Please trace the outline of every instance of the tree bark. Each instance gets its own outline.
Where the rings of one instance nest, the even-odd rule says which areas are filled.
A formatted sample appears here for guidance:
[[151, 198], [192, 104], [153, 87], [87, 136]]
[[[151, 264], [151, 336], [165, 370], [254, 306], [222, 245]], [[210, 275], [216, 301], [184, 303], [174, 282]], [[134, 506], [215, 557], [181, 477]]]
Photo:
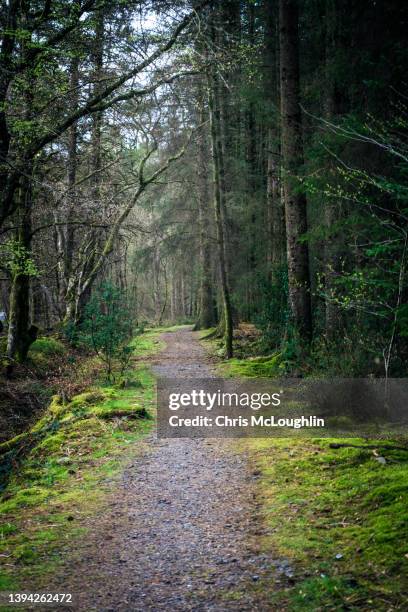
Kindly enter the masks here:
[[223, 152], [221, 136], [221, 124], [219, 100], [219, 90], [218, 77], [216, 69], [212, 69], [209, 79], [208, 88], [208, 101], [210, 116], [211, 138], [213, 162], [214, 190], [214, 210], [217, 233], [219, 268], [220, 274], [223, 304], [223, 314], [225, 334], [226, 352], [226, 357], [230, 359], [233, 355], [233, 325], [232, 310], [228, 278], [226, 260], [226, 245], [223, 220], [223, 211], [225, 207], [225, 172]]
[[27, 175], [21, 180], [19, 190], [19, 227], [16, 238], [18, 246], [23, 249], [22, 265], [20, 270], [15, 271], [12, 280], [9, 309], [9, 322], [7, 344], [7, 356], [12, 360], [22, 362], [26, 359], [29, 348], [36, 338], [37, 334], [37, 327], [30, 324], [30, 275], [24, 270], [24, 261], [25, 255], [29, 255], [31, 251], [31, 235], [32, 225], [31, 221], [32, 207], [32, 191], [31, 178], [32, 168], [27, 168]]
[[[208, 233], [209, 229], [208, 207], [210, 202], [210, 198], [208, 182], [208, 173], [207, 162], [205, 153], [206, 149], [206, 138], [203, 126], [199, 139], [198, 148], [198, 207], [200, 239], [199, 248], [200, 268], [199, 309], [198, 320], [196, 326], [197, 329], [205, 329], [215, 325], [214, 299], [212, 287], [211, 250]], [[202, 112], [200, 118], [200, 123], [204, 124], [204, 113]]]
[[[335, 279], [339, 264], [339, 245], [338, 234], [332, 230], [340, 217], [341, 202], [328, 198], [325, 203], [324, 218], [327, 234], [324, 246], [324, 266], [325, 272], [324, 276], [325, 288], [325, 330], [326, 336], [330, 341], [334, 338], [339, 327], [340, 313], [339, 307], [335, 300]], [[326, 6], [325, 25], [326, 29], [325, 52], [325, 66], [326, 78], [324, 107], [325, 115], [328, 121], [333, 121], [339, 112], [339, 94], [333, 68], [337, 44], [337, 4], [336, 0], [326, 0]], [[329, 161], [328, 171], [332, 173], [336, 172], [334, 163]]]
[[[7, 342], [7, 355], [11, 361], [15, 360], [21, 362], [25, 361], [30, 346], [36, 338], [38, 329], [35, 325], [31, 325], [30, 316], [31, 301], [30, 296], [30, 273], [27, 267], [27, 259], [31, 254], [32, 230], [32, 210], [33, 204], [32, 181], [34, 166], [31, 157], [25, 166], [24, 171], [19, 179], [18, 197], [14, 196], [17, 211], [18, 227], [16, 234], [16, 244], [20, 250], [15, 256], [17, 260], [17, 268], [12, 273], [12, 283], [10, 295], [9, 314], [9, 322]], [[35, 74], [29, 73], [23, 87], [24, 118], [28, 121], [32, 119], [34, 112], [34, 100]], [[24, 12], [22, 23], [26, 26], [29, 20], [28, 12]], [[26, 41], [21, 47], [21, 54], [25, 55]], [[26, 5], [23, 10], [28, 11]], [[8, 369], [12, 369], [11, 362]]]
[[309, 265], [307, 244], [300, 239], [307, 232], [307, 204], [305, 194], [301, 192], [297, 178], [303, 164], [303, 151], [299, 83], [298, 17], [297, 0], [280, 0], [280, 70], [281, 92], [281, 139], [283, 170], [283, 185], [286, 221], [289, 297], [292, 320], [295, 328], [303, 340], [310, 341], [312, 332]]
[[280, 102], [278, 70], [278, 52], [279, 42], [278, 19], [278, 3], [270, 0], [264, 0], [265, 37], [264, 42], [264, 61], [265, 65], [264, 74], [265, 97], [268, 107], [267, 150], [267, 209], [268, 231], [267, 261], [270, 279], [273, 281], [277, 270], [281, 268], [285, 258], [285, 225], [283, 203], [281, 198], [279, 165], [280, 155], [280, 127], [277, 112]]
[[[59, 259], [58, 266], [59, 308], [60, 317], [63, 318], [63, 315], [66, 311], [67, 294], [73, 266], [75, 233], [75, 227], [72, 223], [77, 201], [76, 192], [77, 170], [77, 148], [78, 134], [77, 121], [68, 129], [67, 162], [67, 185], [66, 208], [64, 216], [65, 225], [56, 224], [56, 240]], [[74, 56], [71, 62], [70, 71], [70, 86], [71, 92], [70, 101], [72, 108], [77, 108], [79, 101], [79, 60], [78, 56]], [[59, 221], [59, 216], [56, 212], [56, 220]]]
[[[83, 261], [83, 274], [76, 274], [66, 282], [66, 300], [65, 323], [73, 323], [77, 326], [82, 321], [84, 310], [91, 296], [92, 288], [96, 275], [90, 280], [87, 274], [94, 266], [97, 255], [101, 248], [101, 243], [103, 238], [97, 230], [92, 230], [86, 240], [93, 247], [88, 252], [88, 261]], [[101, 188], [102, 146], [101, 147], [103, 111], [98, 111], [92, 115], [91, 142], [91, 203], [96, 217], [104, 218], [101, 199]], [[100, 9], [96, 16], [95, 35], [95, 41], [92, 55], [93, 69], [93, 95], [97, 97], [102, 90], [104, 39], [104, 12]], [[69, 180], [69, 187], [73, 196], [76, 174], [76, 154], [77, 136], [76, 123], [71, 126], [70, 141], [70, 151], [72, 155]], [[78, 65], [73, 64], [72, 80], [76, 80], [78, 86]], [[68, 232], [67, 234], [66, 248], [73, 248], [73, 233], [71, 233], [71, 245], [68, 244]], [[73, 251], [71, 251], [71, 264], [68, 269], [72, 272], [72, 259]], [[73, 228], [68, 225], [66, 230], [73, 232]], [[75, 81], [72, 86], [75, 88]]]
[[[6, 161], [8, 156], [11, 139], [6, 114], [6, 103], [9, 86], [12, 79], [13, 52], [15, 47], [16, 39], [14, 32], [17, 24], [17, 17], [20, 6], [19, 0], [11, 0], [8, 4], [8, 8], [2, 8], [7, 12], [5, 17], [6, 29], [2, 36], [2, 42], [0, 52], [0, 193], [3, 193], [6, 187], [8, 176], [8, 168]], [[0, 210], [0, 220], [6, 211]]]

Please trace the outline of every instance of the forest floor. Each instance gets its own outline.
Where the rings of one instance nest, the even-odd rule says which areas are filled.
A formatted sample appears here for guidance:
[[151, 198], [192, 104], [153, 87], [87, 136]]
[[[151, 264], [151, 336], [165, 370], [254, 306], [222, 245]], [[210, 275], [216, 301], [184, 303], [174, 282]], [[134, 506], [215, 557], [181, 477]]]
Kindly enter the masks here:
[[[20, 584], [24, 590], [73, 593], [74, 606], [76, 610], [206, 610], [265, 610], [263, 581], [271, 582], [271, 572], [285, 573], [288, 567], [286, 560], [276, 562], [257, 547], [257, 538], [264, 528], [258, 521], [254, 479], [245, 454], [235, 449], [229, 441], [199, 440], [158, 440], [152, 435], [134, 445], [134, 450], [126, 449], [123, 475], [106, 485], [111, 489], [100, 513], [84, 517], [71, 510], [71, 521], [76, 523], [81, 535], [72, 533], [72, 547], [66, 533], [63, 549], [57, 547], [52, 554], [42, 550], [41, 559], [44, 571], [35, 571], [36, 559]], [[192, 332], [185, 328], [162, 335], [167, 347], [158, 356], [150, 360], [154, 373], [170, 377], [205, 377], [213, 375], [211, 361]], [[59, 526], [53, 515], [46, 515], [47, 528]], [[47, 568], [47, 555], [55, 564], [52, 576]], [[15, 568], [18, 575], [18, 561]]]
[[[196, 334], [184, 327], [160, 334], [158, 329], [137, 340], [134, 374], [124, 389], [103, 386], [96, 391], [75, 397], [65, 408], [53, 408], [60, 421], [35, 447], [9, 485], [0, 507], [2, 519], [0, 530], [0, 591], [73, 593], [73, 609], [86, 611], [211, 610], [313, 611], [326, 610], [406, 610], [407, 604], [407, 453], [382, 449], [379, 441], [377, 450], [356, 448], [330, 449], [328, 440], [224, 440], [156, 439], [151, 432], [154, 419], [127, 420], [126, 410], [154, 407], [154, 374], [174, 378], [203, 378], [217, 375], [219, 365]], [[386, 463], [376, 461], [380, 454]]]
[[[87, 536], [76, 548], [75, 555], [67, 560], [53, 585], [46, 586], [53, 591], [73, 592], [77, 610], [191, 610], [264, 609], [257, 600], [259, 596], [246, 590], [246, 586], [270, 574], [270, 560], [257, 550], [253, 534], [259, 530], [254, 499], [251, 474], [244, 456], [232, 450], [231, 444], [208, 440], [160, 440], [150, 437], [145, 448], [126, 469], [122, 480], [113, 493], [112, 500], [99, 520], [93, 520]], [[168, 377], [211, 377], [211, 366], [203, 349], [189, 330], [183, 329], [162, 335], [167, 347], [153, 362], [153, 372]], [[243, 590], [239, 602], [229, 600], [229, 591]]]

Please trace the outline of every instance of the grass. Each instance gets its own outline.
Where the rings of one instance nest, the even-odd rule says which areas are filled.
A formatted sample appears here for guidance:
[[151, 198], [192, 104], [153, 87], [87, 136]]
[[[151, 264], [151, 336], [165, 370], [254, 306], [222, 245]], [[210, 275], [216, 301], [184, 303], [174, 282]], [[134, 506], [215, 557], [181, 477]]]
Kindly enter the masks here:
[[0, 502], [0, 589], [26, 589], [29, 584], [40, 585], [60, 561], [59, 554], [68, 543], [83, 534], [83, 522], [86, 517], [102, 512], [114, 480], [121, 474], [124, 466], [142, 446], [143, 436], [152, 429], [153, 420], [148, 416], [154, 409], [154, 378], [143, 360], [160, 350], [164, 345], [157, 337], [160, 330], [148, 330], [144, 335], [136, 339], [134, 343], [137, 366], [129, 373], [125, 385], [111, 385], [101, 382], [65, 403], [56, 396], [44, 415], [32, 428], [28, 442], [29, 450], [18, 472], [13, 475]]

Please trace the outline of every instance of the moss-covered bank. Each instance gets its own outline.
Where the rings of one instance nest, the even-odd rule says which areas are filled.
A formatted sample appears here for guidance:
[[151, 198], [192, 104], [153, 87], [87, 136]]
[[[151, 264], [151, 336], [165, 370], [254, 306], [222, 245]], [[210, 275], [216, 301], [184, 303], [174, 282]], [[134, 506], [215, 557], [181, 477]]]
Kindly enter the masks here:
[[112, 488], [112, 481], [116, 479], [132, 456], [142, 447], [142, 438], [152, 428], [154, 404], [154, 379], [144, 360], [164, 346], [157, 337], [161, 329], [146, 333], [136, 341], [134, 368], [128, 373], [126, 382], [113, 386], [98, 382], [86, 392], [75, 396], [67, 403], [56, 396], [39, 421], [23, 437], [23, 448], [18, 440], [11, 441], [10, 446], [24, 450], [24, 458], [12, 475], [0, 503], [0, 590], [25, 589], [31, 584], [39, 584], [44, 576], [52, 572], [60, 561], [64, 548], [84, 532], [84, 519], [97, 512], [101, 512]]
[[[316, 612], [327, 610], [391, 611], [408, 609], [408, 450], [390, 450], [390, 441], [297, 439], [253, 439], [237, 443], [249, 456], [252, 465], [258, 500], [266, 534], [261, 539], [260, 546], [277, 558], [277, 569], [271, 578], [267, 600], [273, 610]], [[218, 367], [219, 374], [226, 377], [273, 377], [285, 374], [279, 353], [271, 356], [235, 359], [221, 362]], [[330, 448], [334, 442], [354, 445], [358, 448]], [[216, 343], [204, 339], [203, 343], [211, 352], [216, 352]], [[403, 446], [407, 440], [395, 442], [395, 446]], [[259, 586], [254, 584], [254, 589], [266, 587], [264, 582]]]
[[[274, 609], [296, 611], [350, 610], [383, 611], [408, 609], [408, 452], [381, 448], [385, 443], [378, 442], [378, 449], [348, 448], [331, 449], [329, 445], [334, 440], [280, 440], [259, 439], [248, 441], [243, 445], [250, 455], [256, 477], [261, 513], [267, 529], [261, 545], [267, 550], [272, 550], [277, 559], [287, 560], [290, 571], [285, 568], [270, 585], [270, 602]], [[350, 440], [346, 442], [363, 446], [367, 443], [362, 440]], [[378, 456], [383, 457], [386, 461], [378, 461]]]

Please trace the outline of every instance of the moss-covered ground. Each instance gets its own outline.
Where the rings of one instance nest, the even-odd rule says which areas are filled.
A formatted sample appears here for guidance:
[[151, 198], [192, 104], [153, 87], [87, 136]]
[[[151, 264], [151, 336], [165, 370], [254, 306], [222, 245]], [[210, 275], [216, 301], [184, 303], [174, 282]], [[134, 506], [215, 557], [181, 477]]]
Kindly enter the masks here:
[[[261, 516], [268, 535], [261, 537], [261, 547], [277, 559], [278, 569], [271, 579], [266, 600], [273, 610], [303, 611], [350, 610], [377, 611], [408, 610], [408, 451], [384, 449], [391, 441], [315, 439], [257, 439], [236, 441], [241, 449], [249, 454], [256, 484]], [[219, 375], [227, 377], [264, 377], [282, 375], [279, 354], [273, 356], [235, 359], [218, 364]], [[213, 353], [217, 347], [217, 341], [204, 339], [203, 344]], [[330, 448], [334, 442], [369, 448]], [[264, 582], [252, 588], [266, 588]]]
[[[358, 447], [373, 445], [377, 448], [331, 448], [333, 440], [303, 439], [278, 439], [237, 440], [237, 446], [249, 455], [260, 508], [259, 513], [266, 529], [260, 524], [259, 546], [278, 560], [263, 597], [268, 609], [283, 611], [357, 610], [370, 611], [407, 610], [408, 603], [408, 452], [384, 448], [388, 442], [357, 440], [342, 440]], [[85, 518], [103, 511], [115, 481], [135, 452], [143, 447], [143, 436], [151, 429], [153, 421], [145, 411], [153, 415], [154, 380], [145, 360], [164, 346], [157, 337], [164, 329], [146, 332], [135, 340], [135, 360], [124, 384], [111, 385], [101, 382], [67, 401], [55, 397], [43, 416], [32, 428], [25, 457], [13, 474], [0, 504], [0, 590], [19, 590], [30, 584], [39, 584], [59, 564], [65, 549], [84, 533]], [[222, 366], [220, 373], [227, 376], [266, 376], [262, 365], [269, 362], [262, 359], [236, 359]], [[254, 589], [265, 589], [265, 581], [253, 585]], [[241, 594], [230, 591], [228, 596], [239, 600]]]
[[[219, 375], [226, 378], [241, 377], [255, 378], [260, 377], [276, 377], [285, 375], [285, 363], [282, 355], [279, 351], [269, 355], [256, 355], [259, 342], [257, 338], [253, 339], [252, 336], [235, 338], [240, 330], [234, 332], [234, 349], [235, 357], [227, 361], [222, 360], [217, 364], [217, 368]], [[199, 337], [207, 351], [219, 357], [224, 357], [225, 349], [223, 340], [214, 335], [216, 331], [214, 327], [206, 330], [201, 331]]]
[[[122, 472], [125, 465], [143, 444], [143, 437], [152, 428], [154, 407], [154, 379], [145, 360], [164, 346], [158, 338], [161, 328], [145, 332], [134, 341], [135, 361], [125, 380], [116, 385], [105, 383], [102, 378], [86, 391], [64, 402], [60, 397], [54, 397], [49, 407], [28, 433], [23, 444], [24, 459], [17, 465], [11, 465], [12, 474], [0, 503], [0, 590], [23, 589], [29, 584], [39, 583], [41, 577], [54, 570], [65, 547], [84, 532], [83, 524], [86, 517], [102, 511], [114, 481]], [[38, 344], [34, 351], [45, 359], [44, 352]], [[45, 341], [47, 352], [50, 343]]]
[[[264, 549], [273, 552], [277, 559], [286, 559], [293, 571], [271, 582], [269, 600], [274, 609], [296, 611], [345, 610], [408, 610], [408, 452], [381, 448], [386, 442], [377, 442], [378, 450], [358, 448], [330, 448], [331, 440], [289, 440], [255, 439], [245, 442], [244, 446], [249, 453], [257, 479], [258, 496], [268, 535], [262, 542]], [[363, 446], [369, 442], [355, 439], [342, 442]], [[376, 460], [377, 454], [385, 458], [386, 464]]]

